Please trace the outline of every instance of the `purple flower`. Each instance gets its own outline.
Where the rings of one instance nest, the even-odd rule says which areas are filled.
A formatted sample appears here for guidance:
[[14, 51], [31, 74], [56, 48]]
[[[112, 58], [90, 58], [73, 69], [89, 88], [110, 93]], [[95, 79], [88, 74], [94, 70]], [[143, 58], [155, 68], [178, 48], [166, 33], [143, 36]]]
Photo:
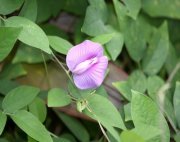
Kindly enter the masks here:
[[103, 55], [103, 48], [100, 44], [87, 40], [85, 40], [85, 41], [71, 48], [68, 53], [66, 59], [66, 63], [70, 71], [72, 72], [75, 85], [80, 89], [89, 89], [96, 88], [101, 85], [103, 81], [105, 76], [105, 72], [107, 68], [108, 62], [108, 61], [107, 57]]

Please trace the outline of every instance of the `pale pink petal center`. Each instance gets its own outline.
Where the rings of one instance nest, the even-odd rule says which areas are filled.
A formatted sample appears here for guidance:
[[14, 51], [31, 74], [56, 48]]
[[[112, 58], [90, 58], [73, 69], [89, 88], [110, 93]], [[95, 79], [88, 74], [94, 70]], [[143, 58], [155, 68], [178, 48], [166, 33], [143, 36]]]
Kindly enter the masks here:
[[108, 64], [108, 60], [106, 56], [101, 56], [103, 57], [98, 58], [98, 62], [92, 66], [86, 71], [81, 74], [73, 74], [73, 77], [75, 85], [80, 89], [89, 89], [96, 88], [101, 85], [104, 79], [105, 72]]
[[98, 62], [98, 57], [94, 57], [94, 58], [89, 59], [82, 62], [77, 65], [72, 71], [73, 74], [80, 74], [86, 71], [90, 68], [95, 64]]

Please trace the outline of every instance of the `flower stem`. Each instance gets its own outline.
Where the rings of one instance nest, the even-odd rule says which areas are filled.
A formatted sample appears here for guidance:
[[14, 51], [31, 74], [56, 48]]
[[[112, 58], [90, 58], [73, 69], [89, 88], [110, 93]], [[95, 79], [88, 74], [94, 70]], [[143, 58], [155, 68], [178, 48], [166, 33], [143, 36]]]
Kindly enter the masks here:
[[[174, 77], [179, 70], [180, 68], [180, 63], [177, 63], [175, 67], [169, 76], [165, 84], [159, 89], [158, 93], [157, 98], [159, 102], [160, 103], [158, 103], [162, 112], [165, 112], [165, 99], [166, 91], [171, 88], [171, 83]], [[172, 127], [177, 134], [178, 131], [175, 125], [174, 124], [172, 119], [167, 115], [167, 117]]]
[[103, 127], [99, 121], [97, 120], [101, 130], [103, 134], [107, 140], [109, 142], [111, 142], [108, 137]]
[[171, 83], [171, 82], [179, 69], [180, 69], [180, 62], [178, 63], [177, 63], [175, 67], [169, 76], [168, 80], [167, 78], [167, 83]]
[[65, 72], [68, 77], [73, 84], [74, 84], [74, 83], [70, 75], [70, 71], [69, 70], [65, 70], [67, 69], [63, 66], [63, 63], [59, 61], [59, 60], [52, 51], [52, 54], [55, 59]]
[[50, 84], [50, 83], [48, 70], [47, 65], [43, 52], [41, 50], [41, 53], [43, 60], [45, 70], [47, 79], [48, 87], [52, 86]]
[[57, 138], [59, 137], [53, 133], [49, 131], [49, 134], [54, 137]]
[[98, 118], [94, 112], [92, 110], [88, 104], [87, 109], [88, 111], [93, 114], [97, 121], [103, 134], [107, 140], [109, 142], [111, 142], [108, 137], [101, 123], [98, 119]]

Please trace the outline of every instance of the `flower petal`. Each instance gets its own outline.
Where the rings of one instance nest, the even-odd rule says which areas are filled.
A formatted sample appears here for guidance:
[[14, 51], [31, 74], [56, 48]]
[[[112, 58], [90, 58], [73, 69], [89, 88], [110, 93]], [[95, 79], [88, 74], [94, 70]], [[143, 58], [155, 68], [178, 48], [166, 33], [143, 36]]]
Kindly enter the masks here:
[[83, 62], [82, 62], [75, 67], [72, 71], [73, 74], [81, 74], [90, 68], [92, 67], [90, 66], [92, 66], [98, 62], [98, 57], [94, 57], [96, 58], [92, 58]]
[[103, 47], [98, 43], [93, 42], [88, 40], [85, 40], [85, 41], [71, 48], [68, 53], [66, 59], [66, 63], [70, 71], [71, 71], [80, 63], [86, 60], [90, 59], [94, 57], [98, 57], [103, 56]]
[[73, 77], [75, 85], [80, 89], [87, 89], [96, 88], [101, 85], [104, 79], [105, 72], [108, 64], [108, 60], [106, 56], [102, 56], [101, 58], [100, 56], [98, 63], [94, 65], [88, 70], [82, 74], [74, 74]]

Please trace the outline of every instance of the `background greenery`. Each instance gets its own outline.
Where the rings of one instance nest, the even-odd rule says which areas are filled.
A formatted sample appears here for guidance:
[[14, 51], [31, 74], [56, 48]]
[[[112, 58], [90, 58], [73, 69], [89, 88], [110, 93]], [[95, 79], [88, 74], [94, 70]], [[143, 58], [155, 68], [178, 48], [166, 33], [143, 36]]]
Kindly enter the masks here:
[[[180, 55], [180, 0], [174, 0], [78, 0], [0, 0], [0, 142], [23, 141], [33, 142], [37, 141], [44, 142], [77, 142], [75, 141], [87, 142], [91, 141], [100, 142], [108, 141], [117, 142], [180, 142], [180, 72], [179, 74], [180, 65], [179, 59]], [[58, 63], [59, 60], [65, 67], [65, 56], [71, 47], [85, 40], [89, 39], [95, 42], [100, 42], [104, 47], [105, 53], [108, 57], [111, 63], [115, 64], [129, 75], [126, 80], [111, 80], [113, 90], [119, 91], [120, 100], [118, 105], [114, 106], [107, 95], [113, 95], [102, 86], [95, 91], [91, 90], [81, 91], [69, 82], [65, 74]], [[124, 76], [121, 70], [114, 76]], [[68, 105], [68, 107], [59, 110], [57, 107], [63, 107]], [[114, 72], [114, 68], [109, 68], [109, 72]], [[107, 74], [107, 78], [112, 78], [111, 74]], [[75, 112], [77, 106], [79, 113]], [[71, 115], [75, 113], [76, 117]]]

